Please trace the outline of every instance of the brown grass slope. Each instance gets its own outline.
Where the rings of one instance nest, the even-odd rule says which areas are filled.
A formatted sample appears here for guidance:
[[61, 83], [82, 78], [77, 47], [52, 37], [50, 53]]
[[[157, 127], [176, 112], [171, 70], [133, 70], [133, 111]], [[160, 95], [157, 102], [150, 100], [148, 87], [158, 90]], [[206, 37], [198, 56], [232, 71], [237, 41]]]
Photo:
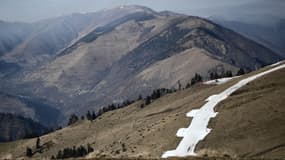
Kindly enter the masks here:
[[[89, 154], [86, 158], [104, 157], [123, 158], [159, 158], [164, 151], [174, 149], [181, 139], [175, 136], [178, 129], [189, 125], [190, 119], [184, 115], [192, 109], [201, 107], [208, 96], [219, 93], [235, 83], [239, 80], [251, 75], [250, 74], [233, 80], [223, 85], [205, 85], [199, 84], [189, 89], [180, 91], [160, 98], [144, 108], [139, 107], [142, 102], [138, 102], [125, 108], [105, 113], [99, 118], [92, 122], [88, 121], [81, 121], [73, 125], [41, 137], [41, 140], [45, 147], [42, 154], [34, 154], [33, 158], [49, 158], [57, 153], [62, 148], [90, 144], [95, 148], [95, 152]], [[217, 107], [219, 113], [217, 117], [211, 121], [210, 127], [213, 129], [203, 142], [199, 143], [196, 151], [202, 156], [223, 156], [253, 158], [284, 158], [285, 148], [284, 149], [285, 131], [284, 125], [285, 119], [284, 97], [285, 87], [285, 69], [270, 74], [251, 83], [241, 89], [235, 93]], [[24, 157], [26, 146], [35, 146], [36, 139], [30, 139], [0, 144], [0, 158], [13, 158]], [[256, 72], [268, 69], [268, 67]]]
[[284, 125], [285, 119], [285, 71], [284, 69], [261, 78], [246, 86], [234, 93], [234, 94], [217, 106], [217, 110], [220, 114], [216, 118], [212, 120], [210, 126], [213, 130], [205, 140], [205, 141], [200, 144], [197, 149], [207, 148], [208, 150], [225, 151], [243, 157], [269, 157], [276, 158], [281, 157], [285, 158], [285, 129]]
[[120, 102], [125, 99], [133, 99], [137, 98], [139, 94], [147, 94], [151, 93], [153, 89], [176, 87], [178, 79], [184, 86], [197, 72], [206, 78], [210, 72], [216, 71], [220, 72], [230, 70], [234, 73], [240, 68], [244, 68], [248, 70], [254, 70], [264, 65], [273, 63], [281, 59], [271, 51], [260, 45], [232, 31], [215, 24], [205, 19], [197, 17], [173, 14], [167, 15], [147, 9], [143, 7], [133, 6], [114, 9], [109, 12], [113, 14], [118, 12], [129, 13], [108, 23], [100, 25], [66, 49], [49, 62], [37, 68], [30, 73], [22, 77], [24, 80], [15, 81], [25, 93], [33, 96], [42, 97], [48, 101], [55, 103], [60, 104], [58, 109], [68, 116], [74, 112], [78, 112], [85, 113], [87, 110], [96, 109], [111, 102]]

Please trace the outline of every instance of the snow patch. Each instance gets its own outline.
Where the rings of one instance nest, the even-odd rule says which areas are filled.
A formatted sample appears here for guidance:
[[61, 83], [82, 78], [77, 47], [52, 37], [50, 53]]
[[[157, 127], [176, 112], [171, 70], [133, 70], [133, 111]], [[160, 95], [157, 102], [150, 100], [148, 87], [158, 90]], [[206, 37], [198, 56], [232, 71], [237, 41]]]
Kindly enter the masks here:
[[236, 76], [234, 77], [230, 77], [217, 79], [204, 82], [202, 83], [205, 84], [209, 85], [214, 84], [218, 85], [223, 84], [235, 78], [239, 77], [240, 76]]
[[187, 128], [181, 128], [177, 131], [176, 136], [179, 137], [184, 137], [185, 136], [187, 132]]
[[210, 96], [205, 100], [208, 102], [199, 109], [196, 109], [191, 111], [187, 113], [187, 117], [193, 117], [192, 121], [188, 128], [183, 128], [179, 129], [176, 135], [179, 137], [183, 137], [183, 138], [180, 142], [175, 150], [167, 151], [162, 155], [162, 158], [175, 157], [196, 156], [196, 153], [194, 152], [195, 148], [199, 141], [203, 140], [211, 131], [211, 129], [207, 128], [209, 122], [211, 118], [214, 118], [217, 114], [214, 110], [215, 106], [219, 103], [224, 100], [230, 95], [237, 90], [252, 81], [265, 75], [280, 69], [285, 68], [285, 64], [252, 76], [244, 79], [219, 94]]
[[277, 66], [283, 62], [281, 61], [270, 65], [272, 67]]
[[194, 109], [192, 110], [185, 115], [188, 117], [194, 117], [197, 113], [199, 110], [200, 109]]

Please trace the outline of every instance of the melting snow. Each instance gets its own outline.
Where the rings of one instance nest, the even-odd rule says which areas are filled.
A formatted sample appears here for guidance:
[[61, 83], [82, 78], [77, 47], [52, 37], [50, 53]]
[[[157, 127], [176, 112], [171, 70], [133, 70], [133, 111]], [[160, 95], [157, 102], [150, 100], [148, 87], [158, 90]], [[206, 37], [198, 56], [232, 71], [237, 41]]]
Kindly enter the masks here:
[[270, 65], [272, 67], [277, 66], [283, 62], [281, 61]]
[[250, 82], [265, 75], [280, 69], [285, 68], [285, 64], [284, 64], [274, 68], [258, 74], [252, 76], [244, 79], [240, 81], [231, 87], [222, 92], [222, 93], [208, 97], [207, 102], [206, 104], [199, 109], [195, 109], [187, 113], [187, 117], [193, 117], [192, 121], [188, 128], [183, 128], [179, 129], [176, 135], [179, 137], [183, 137], [179, 144], [175, 150], [168, 151], [163, 154], [161, 158], [176, 157], [195, 156], [196, 154], [194, 151], [196, 146], [198, 142], [202, 140], [210, 133], [211, 129], [207, 128], [209, 122], [211, 118], [214, 118], [217, 114], [218, 113], [214, 111], [214, 107], [220, 102], [224, 100], [230, 95], [237, 90]]
[[212, 80], [204, 82], [204, 84], [209, 84], [207, 85], [212, 84], [217, 84], [218, 85], [223, 84], [233, 79], [234, 78], [240, 77], [238, 76], [234, 77], [230, 77], [217, 79], [216, 80]]

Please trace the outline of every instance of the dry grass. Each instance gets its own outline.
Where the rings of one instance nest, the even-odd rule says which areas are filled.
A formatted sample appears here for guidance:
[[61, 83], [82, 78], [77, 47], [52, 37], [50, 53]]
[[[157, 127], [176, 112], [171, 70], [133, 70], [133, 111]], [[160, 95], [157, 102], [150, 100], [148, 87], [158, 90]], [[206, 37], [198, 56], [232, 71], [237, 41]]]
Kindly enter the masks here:
[[[159, 159], [164, 151], [174, 149], [181, 139], [175, 136], [178, 129], [182, 127], [187, 127], [190, 123], [190, 119], [185, 114], [192, 109], [201, 107], [208, 96], [219, 93], [243, 78], [250, 75], [246, 75], [233, 80], [225, 84], [216, 86], [198, 84], [192, 88], [167, 95], [157, 100], [150, 105], [142, 109], [139, 105], [143, 102], [138, 102], [125, 108], [109, 112], [92, 122], [88, 121], [81, 121], [76, 124], [42, 137], [41, 138], [43, 144], [48, 142], [52, 145], [41, 154], [34, 155], [34, 158], [49, 158], [54, 155], [61, 149], [74, 146], [91, 144], [96, 151], [85, 158], [100, 157], [96, 159], [110, 158], [127, 159], [135, 159], [139, 158], [152, 159]], [[196, 160], [203, 159], [208, 160], [239, 159], [236, 157], [255, 158], [273, 158], [284, 157], [285, 149], [281, 147], [271, 149], [275, 146], [282, 145], [285, 139], [284, 125], [285, 119], [284, 101], [285, 89], [285, 70], [280, 70], [256, 81], [244, 87], [218, 106], [218, 116], [212, 120], [210, 126], [214, 129], [206, 138], [204, 142], [199, 143], [197, 150], [199, 154], [203, 158], [185, 158]], [[0, 159], [11, 155], [15, 158], [23, 157], [26, 146], [35, 146], [35, 139], [31, 139], [9, 143], [0, 144]], [[221, 156], [221, 158], [212, 158]]]

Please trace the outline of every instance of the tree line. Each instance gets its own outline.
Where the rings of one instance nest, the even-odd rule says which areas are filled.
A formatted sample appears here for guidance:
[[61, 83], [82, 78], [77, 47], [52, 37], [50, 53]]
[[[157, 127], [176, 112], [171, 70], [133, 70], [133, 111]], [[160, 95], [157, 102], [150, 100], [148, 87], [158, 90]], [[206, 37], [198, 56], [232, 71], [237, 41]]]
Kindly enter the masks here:
[[[125, 107], [137, 101], [143, 100], [145, 102], [140, 105], [141, 109], [150, 104], [157, 99], [167, 94], [173, 93], [177, 91], [182, 89], [180, 81], [178, 81], [178, 89], [172, 88], [174, 89], [161, 88], [153, 90], [150, 95], [146, 95], [144, 99], [140, 94], [136, 100], [126, 100], [121, 103], [116, 104], [114, 103], [108, 105], [99, 109], [97, 112], [93, 111], [87, 111], [87, 113], [86, 114], [81, 116], [81, 120], [85, 120], [86, 119], [92, 121], [94, 120], [103, 114], [110, 111]], [[212, 80], [227, 77], [232, 77], [233, 75], [232, 71], [228, 70], [225, 72], [221, 72], [220, 74], [216, 72], [213, 72], [209, 73], [209, 77], [211, 81]], [[203, 82], [203, 78], [200, 74], [196, 73], [195, 74], [193, 78], [192, 78], [190, 82], [187, 83], [185, 87], [186, 89], [198, 83]], [[68, 124], [69, 125], [71, 125], [75, 123], [80, 119], [76, 114], [72, 114], [69, 119]], [[236, 75], [237, 76], [239, 76], [245, 74], [245, 72], [243, 69], [239, 69]]]
[[50, 158], [53, 159], [57, 159], [74, 158], [83, 157], [90, 153], [91, 152], [95, 151], [94, 150], [90, 145], [91, 144], [87, 144], [87, 145], [86, 149], [85, 147], [81, 145], [78, 147], [72, 146], [74, 147], [70, 148], [69, 147], [62, 149], [64, 150], [59, 150], [57, 154], [56, 155], [55, 157], [54, 155]]
[[113, 103], [99, 109], [97, 112], [88, 110], [86, 114], [81, 116], [80, 118], [75, 114], [71, 114], [70, 116], [67, 124], [68, 126], [73, 124], [80, 120], [87, 120], [92, 121], [96, 119], [103, 114], [107, 112], [122, 108], [132, 104], [137, 101], [143, 100], [144, 102], [141, 106], [141, 108], [148, 105], [154, 101], [155, 100], [167, 94], [172, 93], [178, 91], [175, 89], [171, 89], [162, 88], [154, 90], [153, 91], [150, 95], [149, 95], [144, 98], [143, 98], [140, 94], [136, 100], [126, 100], [121, 103], [115, 104], [117, 103]]
[[144, 104], [143, 102], [140, 107], [143, 108], [148, 105], [152, 103], [155, 100], [167, 94], [173, 93], [177, 91], [176, 89], [171, 89], [163, 88], [159, 88], [161, 89], [156, 89], [152, 91], [152, 93], [144, 98], [145, 99], [141, 98], [140, 100], [144, 100]]
[[[213, 80], [221, 78], [229, 77], [233, 77], [233, 75], [232, 71], [228, 70], [226, 72], [222, 72], [219, 74], [216, 72], [212, 72], [209, 74], [210, 80]], [[237, 72], [235, 76], [239, 76], [245, 74], [245, 73], [244, 69], [240, 68]]]
[[[103, 114], [110, 111], [121, 108], [125, 107], [135, 102], [135, 101], [126, 100], [121, 103], [115, 104], [117, 103], [113, 103], [101, 108], [96, 112], [94, 111], [90, 111], [88, 110], [86, 114], [81, 116], [81, 120], [87, 120], [92, 121], [96, 119]], [[67, 124], [68, 126], [73, 124], [80, 120], [78, 116], [75, 114], [71, 114], [70, 116]]]

